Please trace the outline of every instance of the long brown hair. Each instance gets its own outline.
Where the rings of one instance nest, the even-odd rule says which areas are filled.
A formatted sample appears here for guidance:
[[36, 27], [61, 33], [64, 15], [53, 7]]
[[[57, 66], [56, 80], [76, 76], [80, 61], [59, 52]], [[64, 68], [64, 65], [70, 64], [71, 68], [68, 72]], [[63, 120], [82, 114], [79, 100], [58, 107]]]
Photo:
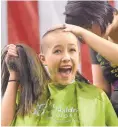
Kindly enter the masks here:
[[2, 85], [1, 87], [2, 95], [3, 97], [6, 90], [8, 84], [9, 76], [9, 72], [7, 66], [11, 69], [18, 72], [21, 89], [20, 90], [20, 97], [18, 107], [18, 113], [22, 114], [23, 115], [29, 112], [30, 110], [33, 106], [33, 104], [39, 100], [40, 100], [42, 94], [50, 79], [47, 72], [46, 71], [44, 67], [39, 59], [37, 54], [28, 46], [24, 44], [20, 44], [16, 45], [16, 46], [18, 54], [18, 57], [12, 57], [9, 59], [8, 60], [8, 65], [6, 65], [5, 59], [6, 53], [7, 55], [7, 50], [4, 48], [2, 52], [1, 61], [1, 76], [2, 82], [1, 80]]

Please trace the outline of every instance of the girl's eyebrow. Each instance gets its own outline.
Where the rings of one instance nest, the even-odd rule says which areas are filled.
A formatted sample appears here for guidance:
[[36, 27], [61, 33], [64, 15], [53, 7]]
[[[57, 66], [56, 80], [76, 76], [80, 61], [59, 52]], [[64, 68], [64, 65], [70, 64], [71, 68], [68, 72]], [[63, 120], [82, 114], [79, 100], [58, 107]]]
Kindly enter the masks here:
[[70, 44], [68, 45], [77, 46], [74, 44]]
[[[62, 47], [62, 45], [56, 45], [52, 48], [57, 48]], [[75, 44], [71, 44], [71, 43], [67, 45], [71, 46], [75, 46], [76, 48], [76, 45]]]
[[54, 48], [62, 47], [62, 45], [55, 45]]

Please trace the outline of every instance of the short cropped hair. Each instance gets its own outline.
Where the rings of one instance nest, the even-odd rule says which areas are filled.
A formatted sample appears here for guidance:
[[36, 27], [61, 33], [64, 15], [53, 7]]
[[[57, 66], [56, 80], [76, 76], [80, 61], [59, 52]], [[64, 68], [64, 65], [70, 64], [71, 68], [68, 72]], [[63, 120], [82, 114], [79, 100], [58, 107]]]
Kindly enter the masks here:
[[101, 33], [105, 33], [107, 27], [109, 23], [112, 23], [113, 17], [113, 13], [114, 9], [108, 2], [104, 1], [68, 1], [66, 7], [65, 6], [65, 10], [64, 14], [66, 15], [65, 20], [66, 23], [75, 25], [86, 28], [87, 29], [91, 29], [92, 25], [93, 24], [97, 24], [99, 25], [101, 29]]
[[[42, 39], [40, 49], [41, 53], [45, 54], [47, 50], [48, 44], [45, 40], [44, 42], [44, 38], [49, 34], [53, 34], [54, 37], [54, 33], [55, 34], [59, 35], [57, 34], [62, 33], [64, 28], [58, 28], [56, 29], [52, 29], [51, 31], [51, 29], [46, 32], [42, 37]], [[78, 42], [80, 41], [80, 37], [79, 40], [74, 34], [70, 32], [72, 34], [75, 36]], [[64, 33], [65, 33], [65, 32], [64, 31]], [[58, 38], [57, 37], [57, 39], [58, 39]]]

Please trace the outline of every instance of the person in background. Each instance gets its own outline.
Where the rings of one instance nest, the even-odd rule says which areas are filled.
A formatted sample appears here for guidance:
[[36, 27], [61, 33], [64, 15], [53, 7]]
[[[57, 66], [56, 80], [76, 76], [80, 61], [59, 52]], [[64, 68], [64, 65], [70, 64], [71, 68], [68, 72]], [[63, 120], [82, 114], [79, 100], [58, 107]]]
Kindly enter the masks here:
[[[111, 101], [118, 116], [118, 11], [111, 6], [108, 2], [104, 1], [68, 1], [68, 2], [65, 8], [65, 23], [70, 24], [82, 27], [94, 33], [94, 34], [91, 33], [89, 37], [85, 32], [83, 39], [89, 46], [90, 47], [90, 51], [92, 62], [92, 70], [93, 80], [93, 84], [100, 88], [104, 90], [111, 99]], [[105, 38], [101, 39], [94, 35], [95, 34], [103, 38]], [[113, 92], [111, 89], [111, 86], [113, 86]], [[110, 41], [106, 41], [103, 39], [107, 39]], [[111, 92], [111, 90], [112, 91], [112, 95]]]

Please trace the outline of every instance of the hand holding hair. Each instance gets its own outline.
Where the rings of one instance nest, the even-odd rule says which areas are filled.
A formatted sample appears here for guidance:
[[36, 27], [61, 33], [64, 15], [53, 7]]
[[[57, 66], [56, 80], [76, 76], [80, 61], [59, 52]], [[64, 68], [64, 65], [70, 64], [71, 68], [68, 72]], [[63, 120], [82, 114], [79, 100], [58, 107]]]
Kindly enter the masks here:
[[5, 62], [7, 66], [9, 73], [13, 72], [14, 70], [16, 73], [16, 68], [14, 64], [14, 58], [15, 60], [18, 56], [17, 49], [16, 50], [16, 45], [12, 44], [9, 45], [8, 44], [4, 50], [6, 50]]

